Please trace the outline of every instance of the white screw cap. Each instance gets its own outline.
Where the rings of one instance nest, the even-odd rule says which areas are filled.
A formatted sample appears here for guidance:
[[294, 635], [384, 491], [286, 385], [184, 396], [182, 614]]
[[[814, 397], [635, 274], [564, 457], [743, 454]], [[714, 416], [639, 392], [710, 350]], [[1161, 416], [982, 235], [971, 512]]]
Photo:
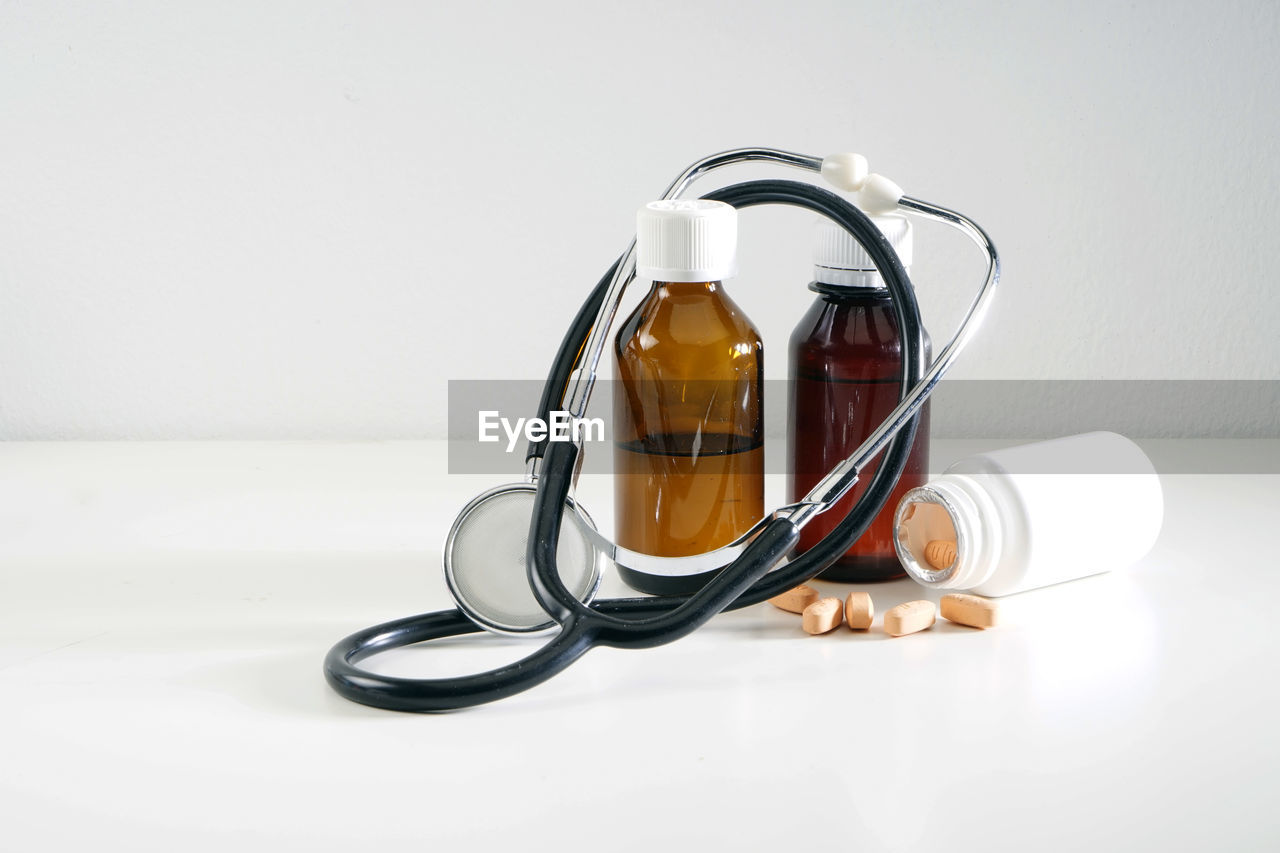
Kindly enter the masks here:
[[636, 234], [636, 273], [638, 277], [665, 282], [695, 282], [720, 281], [736, 274], [737, 210], [724, 202], [696, 199], [678, 199], [651, 202], [638, 211]]
[[868, 175], [869, 168], [867, 159], [862, 155], [854, 153], [843, 153], [826, 156], [822, 161], [821, 170], [822, 177], [837, 188], [851, 192], [861, 190]]
[[[869, 253], [843, 228], [825, 219], [817, 223], [814, 247], [814, 277], [817, 282], [839, 286], [886, 287]], [[910, 268], [913, 258], [913, 233], [910, 221], [902, 215], [889, 214], [871, 216], [872, 221], [890, 242], [904, 267]]]

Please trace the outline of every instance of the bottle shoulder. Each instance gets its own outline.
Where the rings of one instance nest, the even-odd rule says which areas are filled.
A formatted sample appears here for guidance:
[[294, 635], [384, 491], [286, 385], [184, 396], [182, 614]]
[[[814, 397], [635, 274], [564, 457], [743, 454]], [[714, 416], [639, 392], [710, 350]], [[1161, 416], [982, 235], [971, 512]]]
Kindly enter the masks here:
[[[896, 376], [902, 355], [902, 343], [888, 294], [861, 294], [849, 297], [821, 293], [794, 329], [790, 341], [793, 371], [816, 373], [834, 378], [866, 379], [881, 376]], [[925, 334], [926, 358], [931, 358], [931, 342]]]
[[742, 353], [757, 352], [763, 348], [762, 337], [757, 327], [735, 302], [722, 289], [709, 293], [666, 295], [651, 292], [624, 321], [615, 339], [615, 351], [620, 355], [649, 353], [671, 347], [720, 349], [729, 346]]

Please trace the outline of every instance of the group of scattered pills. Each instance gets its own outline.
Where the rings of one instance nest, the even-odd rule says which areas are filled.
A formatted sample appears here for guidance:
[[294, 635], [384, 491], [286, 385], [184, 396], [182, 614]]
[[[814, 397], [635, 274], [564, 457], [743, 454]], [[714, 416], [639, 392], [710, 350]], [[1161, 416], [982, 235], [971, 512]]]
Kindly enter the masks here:
[[[807, 585], [802, 585], [770, 599], [770, 603], [782, 610], [802, 615], [802, 628], [811, 635], [828, 633], [843, 623], [853, 630], [869, 630], [874, 619], [874, 606], [869, 593], [858, 591], [850, 592], [843, 603], [836, 597], [821, 598], [817, 590]], [[998, 605], [991, 600], [970, 594], [947, 594], [940, 599], [941, 616], [954, 623], [977, 628], [988, 628], [998, 625]], [[935, 624], [937, 609], [931, 601], [917, 600], [897, 605], [885, 613], [883, 619], [884, 631], [891, 636], [897, 637], [925, 630]]]

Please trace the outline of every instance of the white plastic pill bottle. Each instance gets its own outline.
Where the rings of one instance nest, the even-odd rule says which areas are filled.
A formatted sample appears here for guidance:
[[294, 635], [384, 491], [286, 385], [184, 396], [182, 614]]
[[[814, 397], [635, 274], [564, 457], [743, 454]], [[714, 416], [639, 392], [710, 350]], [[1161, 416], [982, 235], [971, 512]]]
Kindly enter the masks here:
[[[1094, 432], [971, 456], [956, 463], [930, 482], [906, 493], [895, 510], [895, 549], [908, 574], [923, 585], [943, 589], [966, 589], [985, 596], [1007, 595], [1125, 567], [1142, 558], [1155, 543], [1163, 521], [1163, 498], [1159, 478], [1146, 454], [1129, 439], [1111, 432]], [[957, 554], [950, 566], [935, 569], [924, 557], [926, 545], [932, 540], [954, 540]]]

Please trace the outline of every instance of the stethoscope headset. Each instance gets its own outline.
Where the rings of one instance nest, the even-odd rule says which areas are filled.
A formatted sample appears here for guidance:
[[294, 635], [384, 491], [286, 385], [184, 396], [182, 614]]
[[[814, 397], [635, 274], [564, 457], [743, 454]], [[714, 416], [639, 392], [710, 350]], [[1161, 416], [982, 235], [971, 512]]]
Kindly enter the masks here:
[[[662, 198], [678, 198], [695, 179], [728, 165], [749, 161], [770, 161], [819, 173], [839, 189], [856, 193], [867, 212], [903, 211], [948, 224], [969, 236], [986, 255], [987, 275], [955, 335], [930, 366], [926, 365], [923, 326], [911, 281], [888, 240], [857, 205], [812, 183], [760, 179], [726, 187], [702, 196], [741, 209], [770, 204], [790, 205], [820, 214], [844, 229], [865, 248], [885, 284], [903, 345], [899, 405], [853, 454], [829, 473], [805, 498], [775, 511], [735, 543], [698, 558], [659, 558], [622, 551], [599, 534], [571, 495], [583, 448], [575, 442], [543, 440], [529, 444], [527, 481], [488, 491], [463, 508], [445, 547], [445, 572], [458, 608], [403, 618], [361, 630], [339, 641], [325, 657], [325, 676], [332, 688], [351, 701], [392, 710], [423, 712], [457, 709], [507, 698], [553, 677], [595, 646], [635, 649], [664, 645], [691, 633], [720, 612], [755, 605], [807, 581], [826, 569], [855, 543], [883, 507], [905, 467], [917, 426], [919, 408], [979, 327], [999, 280], [1000, 264], [995, 247], [982, 229], [961, 214], [906, 196], [892, 181], [868, 172], [865, 159], [855, 153], [818, 158], [764, 147], [721, 152], [694, 163], [673, 182]], [[564, 336], [543, 389], [538, 416], [546, 421], [554, 410], [584, 415], [606, 339], [627, 285], [634, 278], [633, 243], [592, 290]], [[528, 656], [495, 669], [459, 677], [424, 679], [380, 675], [357, 665], [375, 654], [410, 645], [484, 630], [516, 634], [554, 632], [548, 641]], [[667, 572], [720, 570], [704, 587], [692, 595], [592, 599], [599, 584], [599, 567], [611, 559], [625, 565], [668, 566]], [[491, 571], [501, 560], [460, 560], [455, 548], [472, 524], [483, 541], [484, 510], [502, 500], [522, 515], [531, 512], [523, 557]], [[839, 501], [858, 480], [858, 472], [883, 451], [883, 456], [865, 492], [834, 529], [815, 546], [784, 564], [804, 524]], [[483, 586], [519, 584], [520, 569], [536, 603], [537, 618], [515, 620], [485, 603]], [[591, 565], [572, 567], [573, 589], [564, 581], [565, 536], [590, 545], [567, 550]]]

